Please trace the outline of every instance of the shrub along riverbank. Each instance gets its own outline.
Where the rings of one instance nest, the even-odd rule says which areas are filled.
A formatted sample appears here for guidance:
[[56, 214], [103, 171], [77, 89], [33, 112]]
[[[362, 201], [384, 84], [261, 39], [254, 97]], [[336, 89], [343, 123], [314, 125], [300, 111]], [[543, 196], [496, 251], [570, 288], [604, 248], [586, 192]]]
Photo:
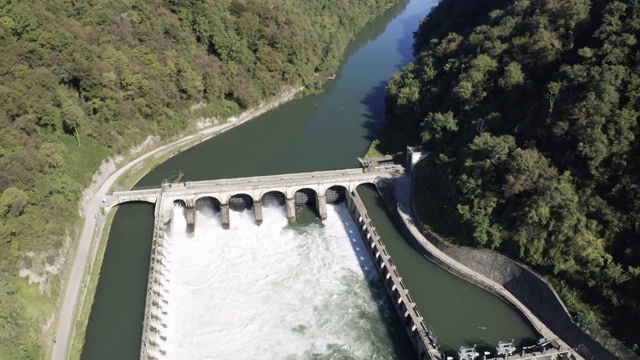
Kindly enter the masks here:
[[[370, 20], [389, 6], [389, 0], [302, 2], [291, 0], [149, 0], [33, 1], [0, 3], [0, 127], [0, 247], [0, 355], [9, 359], [46, 358], [40, 342], [52, 323], [52, 316], [60, 287], [59, 274], [81, 223], [77, 208], [81, 192], [105, 158], [123, 152], [153, 135], [169, 137], [182, 133], [193, 120], [234, 115], [278, 94], [286, 87], [305, 85], [309, 91], [316, 91], [327, 76], [335, 72], [348, 42]], [[38, 284], [30, 285], [19, 276], [20, 272]]]

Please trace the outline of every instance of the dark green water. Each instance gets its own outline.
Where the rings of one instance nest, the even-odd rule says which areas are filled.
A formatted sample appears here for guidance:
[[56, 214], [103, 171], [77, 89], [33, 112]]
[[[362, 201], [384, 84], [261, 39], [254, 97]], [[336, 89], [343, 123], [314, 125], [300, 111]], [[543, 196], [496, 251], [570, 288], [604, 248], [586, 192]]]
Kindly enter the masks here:
[[153, 229], [153, 206], [146, 204], [130, 204], [120, 208], [116, 215], [116, 219], [111, 229], [93, 305], [86, 333], [86, 340], [82, 355], [82, 359], [137, 359], [140, 347], [144, 306], [149, 267], [149, 262]]
[[275, 174], [358, 167], [357, 157], [364, 153], [375, 136], [383, 119], [384, 107], [384, 87], [388, 79], [411, 59], [412, 33], [435, 1], [402, 1], [367, 26], [350, 45], [345, 56], [346, 60], [339, 70], [336, 79], [328, 82], [323, 93], [290, 102], [226, 133], [182, 153], [159, 166], [137, 185], [157, 185], [164, 179], [175, 177], [182, 170], [186, 180], [201, 180]]
[[[412, 33], [436, 1], [403, 1], [369, 24], [350, 45], [336, 79], [328, 83], [323, 94], [292, 101], [262, 116], [184, 152], [160, 165], [137, 185], [155, 185], [182, 172], [186, 181], [334, 169], [360, 166], [355, 158], [362, 155], [377, 132], [384, 114], [384, 87], [387, 80], [411, 59]], [[493, 345], [499, 340], [533, 338], [533, 331], [519, 315], [500, 300], [442, 271], [410, 248], [394, 228], [382, 210], [375, 210], [375, 200], [369, 199], [367, 204], [378, 228], [384, 234], [384, 238], [424, 317], [433, 327], [442, 345], [453, 349], [464, 344]], [[153, 214], [152, 206], [126, 205], [116, 213], [90, 318], [82, 359], [138, 359]]]
[[513, 339], [525, 345], [531, 345], [537, 341], [529, 324], [521, 320], [510, 306], [489, 293], [464, 281], [432, 264], [416, 251], [411, 246], [403, 237], [390, 217], [383, 201], [373, 187], [360, 187], [358, 191], [378, 232], [382, 238], [414, 300], [417, 304], [426, 323], [432, 327], [440, 343], [449, 355], [461, 345], [477, 344], [478, 348], [493, 349], [498, 340], [509, 341]]

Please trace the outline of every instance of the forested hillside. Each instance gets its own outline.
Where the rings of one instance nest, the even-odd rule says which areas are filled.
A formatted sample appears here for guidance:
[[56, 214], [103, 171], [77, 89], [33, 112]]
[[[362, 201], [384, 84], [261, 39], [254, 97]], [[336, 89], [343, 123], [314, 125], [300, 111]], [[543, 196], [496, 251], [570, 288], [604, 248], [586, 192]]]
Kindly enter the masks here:
[[[52, 315], [59, 290], [59, 280], [56, 275], [64, 261], [60, 251], [76, 236], [81, 221], [76, 210], [80, 194], [104, 158], [124, 151], [151, 135], [172, 136], [186, 129], [190, 120], [199, 117], [224, 117], [238, 113], [276, 95], [289, 86], [306, 85], [311, 92], [336, 70], [347, 43], [362, 26], [396, 0], [325, 0], [319, 1], [269, 0], [6, 0], [0, 2], [0, 192], [0, 359], [23, 359], [44, 357], [39, 338], [45, 318]], [[39, 277], [42, 286], [27, 286], [27, 280], [18, 276], [22, 268]]]
[[637, 122], [640, 105], [640, 56], [638, 38], [640, 27], [640, 5], [635, 1], [596, 0], [445, 0], [424, 20], [415, 36], [416, 61], [394, 76], [387, 86], [387, 127], [408, 135], [415, 144], [422, 144], [432, 153], [416, 177], [421, 216], [431, 229], [461, 244], [495, 249], [527, 264], [553, 280], [572, 312], [584, 321], [598, 321], [635, 351], [640, 351], [640, 171], [640, 129]]

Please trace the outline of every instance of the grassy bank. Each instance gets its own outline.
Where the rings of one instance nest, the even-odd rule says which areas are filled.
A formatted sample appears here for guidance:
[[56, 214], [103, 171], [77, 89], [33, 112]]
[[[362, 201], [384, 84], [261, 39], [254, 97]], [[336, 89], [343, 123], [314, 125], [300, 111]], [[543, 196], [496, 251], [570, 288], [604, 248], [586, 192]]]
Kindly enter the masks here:
[[95, 248], [95, 257], [93, 261], [89, 261], [83, 280], [83, 285], [82, 290], [75, 313], [70, 343], [70, 347], [68, 351], [68, 358], [73, 360], [80, 359], [84, 342], [86, 329], [88, 322], [99, 278], [101, 268], [112, 222], [115, 215], [115, 210], [105, 215], [105, 222], [99, 238], [92, 245], [92, 252]]

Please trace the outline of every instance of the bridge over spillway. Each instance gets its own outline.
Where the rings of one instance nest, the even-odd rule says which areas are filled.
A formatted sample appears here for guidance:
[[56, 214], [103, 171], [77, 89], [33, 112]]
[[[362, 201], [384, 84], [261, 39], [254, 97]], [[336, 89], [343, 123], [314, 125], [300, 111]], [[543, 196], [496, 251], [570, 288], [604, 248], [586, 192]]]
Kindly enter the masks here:
[[262, 222], [262, 205], [286, 205], [288, 222], [292, 223], [296, 221], [295, 206], [306, 205], [314, 206], [321, 219], [326, 219], [326, 204], [341, 202], [361, 184], [372, 184], [404, 174], [404, 167], [397, 165], [380, 165], [375, 167], [278, 175], [164, 184], [156, 188], [122, 191], [116, 191], [104, 201], [107, 208], [127, 202], [147, 202], [156, 204], [156, 221], [161, 220], [165, 223], [170, 221], [175, 205], [184, 206], [188, 227], [195, 227], [195, 213], [198, 208], [209, 207], [221, 214], [222, 227], [229, 228], [229, 210], [238, 210], [253, 209], [257, 224]]

